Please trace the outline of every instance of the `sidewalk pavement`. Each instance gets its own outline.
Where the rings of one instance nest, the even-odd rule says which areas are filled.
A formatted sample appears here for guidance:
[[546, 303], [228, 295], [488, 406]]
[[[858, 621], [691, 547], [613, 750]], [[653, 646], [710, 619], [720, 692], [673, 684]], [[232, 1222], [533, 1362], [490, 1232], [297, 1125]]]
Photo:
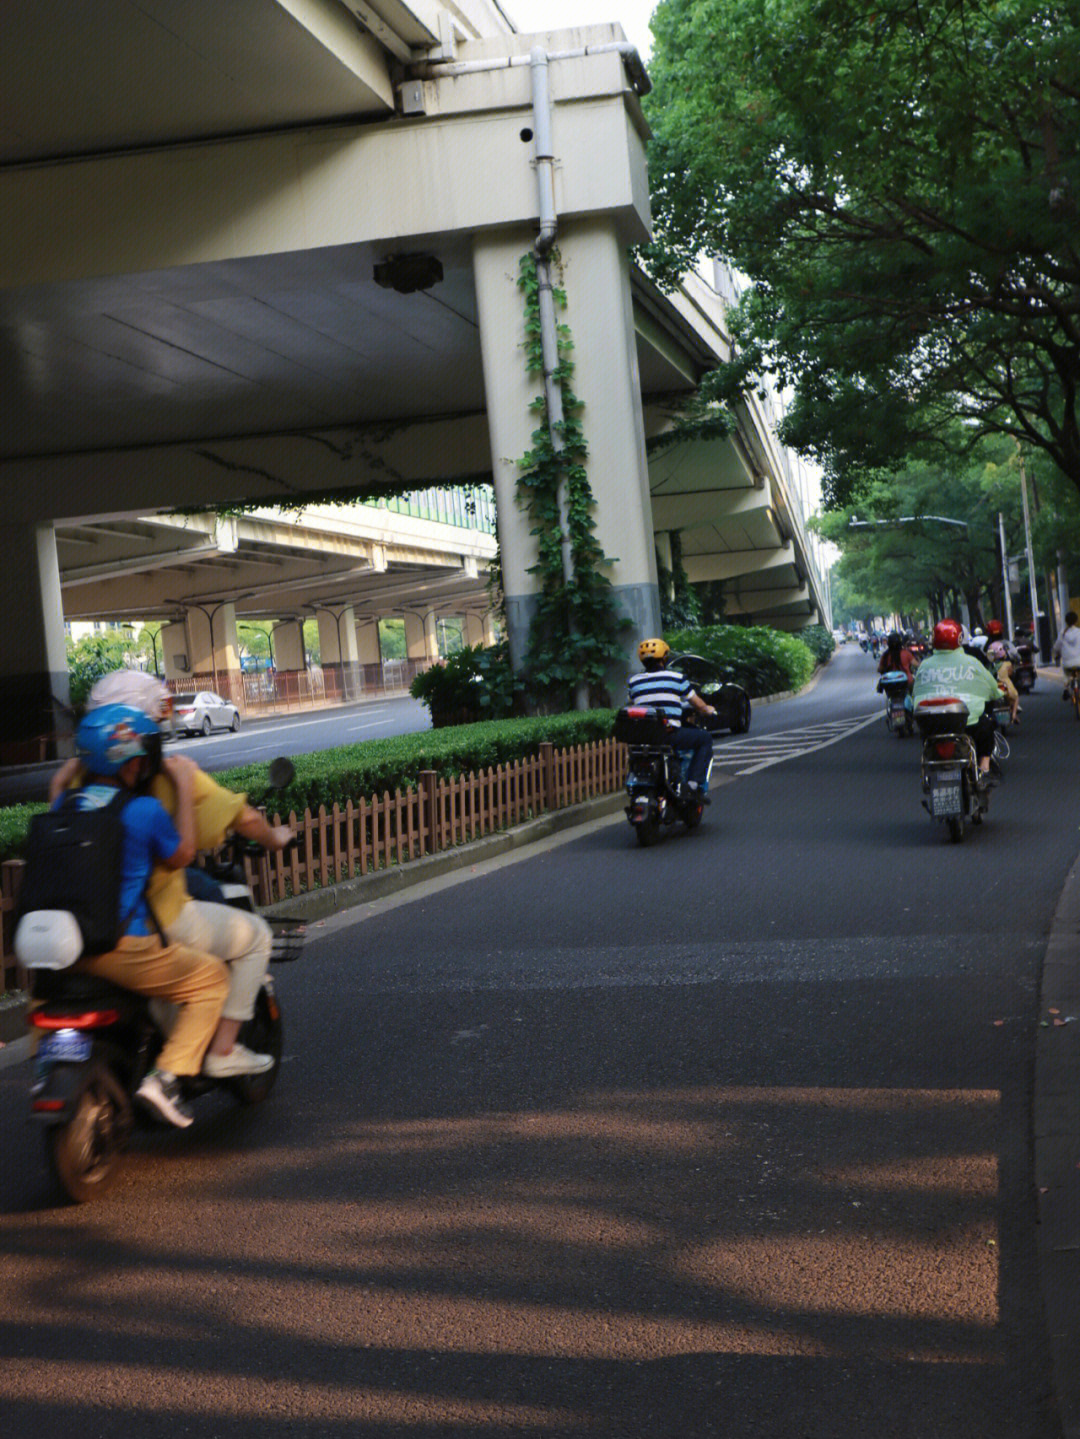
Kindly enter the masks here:
[[1064, 1439], [1080, 1439], [1080, 859], [1071, 869], [1058, 903], [1043, 964], [1035, 1054], [1035, 1081], [1033, 1111], [1034, 1162], [1039, 1214], [1038, 1238], [1040, 1286], [1044, 1301], [1054, 1380]]

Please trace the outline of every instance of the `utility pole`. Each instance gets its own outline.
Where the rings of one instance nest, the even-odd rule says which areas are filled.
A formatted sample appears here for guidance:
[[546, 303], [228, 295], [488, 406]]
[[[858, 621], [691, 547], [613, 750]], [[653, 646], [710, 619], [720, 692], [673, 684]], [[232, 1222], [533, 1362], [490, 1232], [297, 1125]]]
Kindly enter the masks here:
[[1003, 515], [999, 510], [998, 519], [999, 536], [1002, 564], [1003, 590], [1006, 614], [1006, 631], [1010, 644], [1014, 637], [1013, 617], [1009, 571], [1009, 560], [1006, 548], [1006, 542]]
[[1018, 440], [1017, 445], [1025, 535], [1025, 540], [1029, 577], [1029, 587], [1032, 616], [1033, 645], [1037, 648], [1041, 648], [1041, 638], [1038, 625], [1039, 615], [1036, 576], [1031, 531], [1026, 472], [1023, 454]]

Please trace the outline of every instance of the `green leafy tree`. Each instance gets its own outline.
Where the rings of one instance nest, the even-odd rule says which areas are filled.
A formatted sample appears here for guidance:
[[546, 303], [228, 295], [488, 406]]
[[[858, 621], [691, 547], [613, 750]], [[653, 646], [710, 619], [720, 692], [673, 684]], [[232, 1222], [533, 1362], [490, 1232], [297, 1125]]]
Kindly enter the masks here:
[[661, 0], [652, 22], [656, 37], [648, 115], [655, 137], [649, 154], [658, 241], [647, 258], [660, 278], [669, 282], [704, 252], [723, 256], [754, 281], [732, 319], [737, 354], [708, 380], [707, 392], [725, 399], [769, 372], [795, 395], [781, 434], [786, 442], [822, 460], [833, 498], [847, 501], [861, 469], [888, 466], [918, 446], [951, 444], [991, 432], [1020, 437], [1080, 490], [1080, 223], [1080, 8], [1041, 0], [683, 0]]
[[93, 684], [104, 675], [124, 666], [126, 657], [137, 651], [137, 644], [129, 632], [117, 629], [110, 629], [97, 634], [88, 635], [76, 642], [69, 639], [67, 644], [70, 696], [72, 705], [79, 711], [83, 708]]
[[407, 645], [404, 618], [385, 618], [378, 621], [378, 628], [380, 652], [383, 660], [404, 660], [407, 656]]
[[899, 471], [880, 474], [864, 484], [858, 502], [815, 519], [815, 529], [843, 551], [834, 572], [834, 594], [846, 616], [863, 619], [893, 612], [905, 616], [928, 614], [933, 618], [958, 611], [963, 600], [976, 623], [1003, 612], [1003, 585], [997, 529], [999, 512], [1005, 520], [1007, 552], [1018, 553], [1023, 546], [1023, 529], [1015, 448], [999, 441], [985, 443], [972, 457], [935, 464], [910, 459]]

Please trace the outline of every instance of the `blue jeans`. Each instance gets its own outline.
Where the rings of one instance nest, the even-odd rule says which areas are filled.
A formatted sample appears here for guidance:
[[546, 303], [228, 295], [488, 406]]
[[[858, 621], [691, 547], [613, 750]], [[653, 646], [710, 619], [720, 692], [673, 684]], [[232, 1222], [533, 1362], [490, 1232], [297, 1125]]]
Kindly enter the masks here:
[[691, 750], [691, 755], [687, 777], [688, 782], [704, 786], [713, 749], [711, 732], [682, 724], [672, 736], [670, 742], [676, 750]]

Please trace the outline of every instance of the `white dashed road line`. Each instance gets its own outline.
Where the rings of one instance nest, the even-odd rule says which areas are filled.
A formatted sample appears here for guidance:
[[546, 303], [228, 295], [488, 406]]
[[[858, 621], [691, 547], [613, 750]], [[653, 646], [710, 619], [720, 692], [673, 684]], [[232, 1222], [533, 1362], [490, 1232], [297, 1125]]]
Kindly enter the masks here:
[[735, 738], [714, 748], [713, 765], [739, 775], [748, 775], [781, 762], [823, 749], [842, 740], [881, 719], [881, 710], [876, 710], [871, 714], [792, 729], [765, 736]]

